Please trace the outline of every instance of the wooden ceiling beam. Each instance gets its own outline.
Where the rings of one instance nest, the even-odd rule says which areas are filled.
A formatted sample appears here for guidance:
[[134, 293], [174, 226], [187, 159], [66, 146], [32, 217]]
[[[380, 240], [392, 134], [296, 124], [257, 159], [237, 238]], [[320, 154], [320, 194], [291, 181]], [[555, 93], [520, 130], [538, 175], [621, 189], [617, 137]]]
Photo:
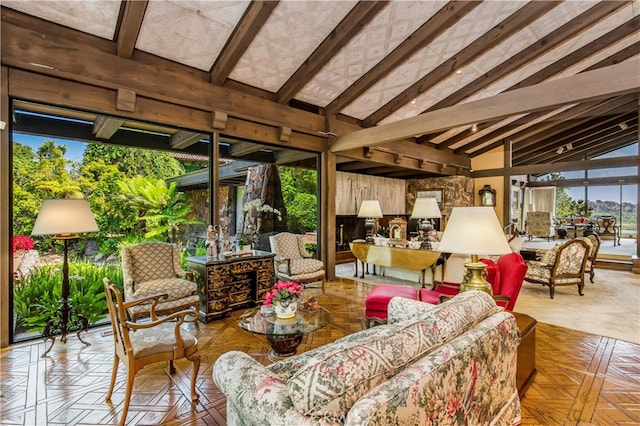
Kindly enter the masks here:
[[198, 143], [201, 139], [205, 138], [205, 135], [199, 133], [186, 131], [182, 130], [175, 133], [171, 135], [171, 140], [170, 144], [173, 149], [177, 149], [182, 150], [194, 144]]
[[[116, 56], [112, 52], [102, 49], [103, 45], [99, 37], [93, 37], [95, 43], [88, 42], [85, 37], [80, 38], [83, 42], [78, 42], [73, 31], [57, 26], [51, 32], [43, 33], [37, 29], [20, 27], [5, 19], [0, 28], [2, 42], [2, 63], [12, 68], [35, 71], [38, 75], [58, 77], [58, 86], [62, 82], [79, 82], [99, 88], [115, 90], [122, 88], [134, 90], [138, 98], [143, 97], [199, 111], [225, 111], [229, 116], [278, 127], [284, 126], [289, 127], [295, 132], [303, 132], [314, 136], [325, 129], [326, 118], [322, 115], [300, 110], [265, 99], [211, 84], [208, 80], [208, 74], [204, 72], [181, 73], [167, 60], [156, 59], [153, 65]], [[66, 97], [55, 100], [54, 104], [70, 105]], [[3, 7], [3, 18], [9, 15]], [[33, 64], [47, 65], [47, 69]], [[143, 110], [136, 105], [136, 112]], [[65, 55], [58, 54], [63, 48]]]
[[[637, 30], [640, 17], [636, 17], [628, 22], [591, 42], [579, 49], [551, 64], [522, 81], [508, 88], [505, 92], [540, 83], [563, 71], [567, 68], [612, 45]], [[640, 52], [640, 41], [630, 46], [583, 71], [593, 70], [618, 63]], [[480, 131], [495, 125], [497, 121], [479, 123], [475, 132], [468, 129], [449, 139], [439, 144], [438, 147], [447, 148], [473, 137]], [[512, 123], [516, 126], [520, 123], [533, 122], [535, 115], [522, 118], [518, 124]], [[502, 139], [507, 136], [498, 131], [494, 135], [495, 140]]]
[[[606, 115], [616, 113], [619, 108], [624, 108], [630, 101], [628, 96], [623, 96], [603, 103], [594, 108], [589, 111], [590, 116], [585, 116], [585, 110], [576, 115], [559, 113], [557, 119], [551, 120], [547, 123], [532, 127], [509, 138], [513, 143], [516, 151], [520, 151], [530, 146], [534, 146], [551, 137], [555, 137], [559, 134], [563, 134], [570, 129], [579, 129], [581, 125], [588, 126], [593, 121], [594, 117], [606, 116], [600, 120], [607, 120]], [[565, 111], [567, 113], [578, 107]]]
[[[534, 150], [529, 150], [525, 152], [518, 152], [518, 156], [513, 156], [513, 164], [521, 164], [523, 160], [528, 164], [534, 164], [551, 161], [563, 161], [564, 158], [573, 156], [579, 153], [588, 152], [588, 148], [592, 142], [597, 142], [602, 139], [616, 138], [623, 130], [618, 127], [618, 123], [624, 120], [625, 115], [618, 115], [610, 118], [604, 121], [600, 120], [593, 120], [589, 125], [583, 126], [574, 131], [576, 137], [570, 140], [550, 138], [537, 144]], [[557, 149], [566, 145], [571, 144], [573, 149], [564, 153], [557, 154]]]
[[223, 85], [231, 72], [274, 10], [280, 1], [252, 1], [249, 4], [242, 17], [234, 29], [232, 33], [212, 67], [210, 81], [214, 84]]
[[404, 41], [400, 44], [387, 56], [369, 70], [325, 107], [327, 114], [337, 113], [350, 104], [390, 72], [402, 64], [418, 51], [426, 46], [442, 33], [451, 27], [475, 8], [482, 3], [477, 1], [450, 1]]
[[[636, 16], [622, 25], [616, 27], [612, 30], [589, 43], [565, 56], [507, 89], [507, 91], [529, 86], [546, 80], [566, 69], [571, 67], [592, 55], [609, 47], [632, 34], [636, 33], [640, 25], [640, 16]], [[576, 19], [581, 18], [579, 15]]]
[[347, 15], [329, 34], [310, 56], [304, 62], [280, 89], [277, 94], [276, 98], [279, 103], [284, 104], [288, 103], [299, 90], [303, 88], [316, 73], [320, 71], [329, 61], [383, 9], [389, 4], [389, 1], [359, 1]]
[[640, 59], [632, 59], [619, 64], [567, 77], [554, 80], [496, 95], [492, 97], [476, 100], [430, 112], [406, 119], [356, 131], [338, 137], [331, 147], [331, 151], [337, 152], [359, 147], [391, 142], [409, 137], [413, 137], [458, 126], [497, 119], [522, 113], [539, 111], [563, 105], [639, 92], [640, 82], [636, 75], [640, 65]]
[[541, 140], [542, 143], [549, 142], [554, 142], [560, 146], [569, 143], [580, 143], [595, 136], [593, 132], [598, 132], [608, 128], [615, 130], [619, 123], [629, 121], [630, 117], [636, 116], [636, 112], [630, 112], [623, 108], [619, 108], [602, 117], [592, 117], [590, 121], [584, 126], [576, 127], [552, 136], [545, 140]]
[[553, 157], [541, 158], [535, 162], [540, 164], [544, 163], [562, 161], [567, 161], [588, 160], [616, 149], [630, 140], [634, 135], [633, 133], [637, 131], [637, 126], [623, 130], [620, 129], [609, 134], [600, 134], [582, 145], [569, 151], [564, 152], [560, 155], [556, 154], [557, 158]]
[[[509, 168], [509, 175], [534, 175], [555, 172], [561, 172], [581, 170], [591, 170], [611, 168], [637, 166], [639, 156], [627, 156], [623, 157], [600, 159], [596, 159], [586, 162], [582, 160], [576, 161], [552, 163], [533, 165], [522, 165]], [[471, 172], [471, 177], [476, 178], [499, 176], [503, 176], [506, 170], [502, 168], [479, 170]]]
[[[631, 101], [636, 97], [632, 94], [608, 100], [604, 102], [594, 101], [586, 102], [565, 110], [546, 118], [545, 122], [537, 123], [533, 118], [530, 122], [526, 120], [530, 115], [523, 117], [516, 121], [518, 126], [506, 131], [497, 131], [483, 138], [482, 143], [491, 142], [491, 144], [487, 145], [480, 149], [472, 152], [470, 155], [475, 156], [485, 153], [502, 145], [502, 138], [508, 138], [514, 142], [514, 154], [530, 146], [538, 144], [545, 136], [533, 137], [538, 133], [542, 132], [549, 128], [549, 123], [554, 123], [566, 121], [574, 118], [579, 117], [588, 112], [593, 116], [607, 113]], [[513, 141], [512, 135], [520, 135], [516, 146], [516, 141]], [[524, 138], [525, 132], [531, 132]], [[532, 130], [532, 128], [540, 130], [539, 132]], [[474, 146], [479, 146], [476, 141]]]
[[431, 146], [419, 144], [412, 141], [402, 140], [404, 141], [397, 141], [392, 144], [384, 144], [376, 145], [375, 148], [384, 149], [391, 152], [418, 159], [423, 159], [433, 163], [444, 163], [457, 165], [466, 168], [470, 168], [470, 161], [468, 156], [456, 154], [449, 150], [439, 150]]
[[93, 133], [96, 138], [108, 140], [118, 131], [124, 122], [124, 120], [110, 117], [102, 116], [97, 116], [94, 122], [93, 129]]
[[132, 57], [141, 27], [148, 3], [148, 0], [126, 0], [121, 4], [123, 9], [117, 31], [116, 40], [116, 54], [121, 57], [130, 59]]
[[557, 6], [560, 2], [530, 2], [525, 5], [460, 51], [396, 96], [390, 101], [376, 110], [363, 120], [363, 126], [371, 127], [437, 84], [494, 47], [540, 16]]
[[457, 104], [509, 74], [517, 70], [563, 43], [576, 36], [622, 7], [627, 5], [623, 2], [600, 2], [560, 27], [538, 40], [533, 44], [496, 66], [473, 81], [435, 104], [424, 112], [432, 111]]

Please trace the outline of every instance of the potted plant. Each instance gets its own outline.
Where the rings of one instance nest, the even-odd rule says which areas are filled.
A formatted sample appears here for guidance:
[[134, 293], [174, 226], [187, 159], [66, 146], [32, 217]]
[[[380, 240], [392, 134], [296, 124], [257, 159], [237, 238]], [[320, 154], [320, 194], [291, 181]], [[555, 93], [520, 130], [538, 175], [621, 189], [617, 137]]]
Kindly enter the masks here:
[[302, 297], [304, 286], [294, 282], [288, 281], [278, 281], [270, 292], [267, 293], [265, 299], [265, 307], [273, 306], [277, 317], [282, 318], [291, 318], [295, 316], [297, 309], [297, 305], [302, 299]]

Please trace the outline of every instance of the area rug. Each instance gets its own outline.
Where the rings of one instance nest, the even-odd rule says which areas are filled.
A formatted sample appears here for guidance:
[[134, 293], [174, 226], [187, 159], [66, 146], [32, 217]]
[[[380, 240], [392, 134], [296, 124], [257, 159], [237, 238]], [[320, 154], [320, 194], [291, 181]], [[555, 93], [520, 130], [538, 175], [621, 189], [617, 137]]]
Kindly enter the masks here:
[[[538, 321], [584, 332], [617, 339], [640, 345], [640, 277], [629, 272], [600, 269], [596, 269], [595, 282], [591, 284], [587, 276], [583, 297], [578, 295], [577, 286], [556, 287], [554, 299], [550, 299], [548, 287], [532, 283], [524, 282], [514, 310], [530, 315]], [[366, 275], [362, 278], [353, 278], [353, 265], [344, 264], [336, 266], [336, 275], [342, 278], [347, 278], [370, 284], [392, 283], [413, 285], [419, 288], [418, 283], [387, 277]]]

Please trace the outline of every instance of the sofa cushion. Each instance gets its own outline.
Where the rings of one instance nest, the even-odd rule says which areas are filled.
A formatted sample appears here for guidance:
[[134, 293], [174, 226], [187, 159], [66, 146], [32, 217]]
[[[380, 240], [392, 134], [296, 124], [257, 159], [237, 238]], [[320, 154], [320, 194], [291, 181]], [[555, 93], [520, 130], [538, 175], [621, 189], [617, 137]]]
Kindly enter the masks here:
[[433, 329], [429, 329], [429, 322], [419, 320], [389, 326], [382, 329], [378, 327], [363, 341], [334, 343], [323, 348], [291, 377], [287, 384], [289, 395], [296, 409], [304, 415], [338, 417], [345, 416], [352, 404], [369, 390], [396, 374], [408, 364], [413, 362], [434, 347], [441, 344], [440, 337]]
[[[468, 294], [481, 292], [473, 291], [455, 301], [457, 297], [446, 303], [435, 306], [401, 298], [393, 298], [428, 306], [433, 314], [425, 314], [423, 318], [373, 328], [357, 334], [354, 338], [341, 340], [321, 348], [303, 365], [290, 378], [287, 385], [290, 397], [296, 409], [305, 415], [324, 416], [338, 418], [344, 416], [355, 402], [370, 389], [395, 375], [399, 371], [439, 346], [464, 332], [487, 316], [501, 310], [487, 293], [484, 297]], [[481, 300], [487, 302], [470, 306]]]
[[314, 272], [323, 269], [324, 265], [322, 261], [316, 259], [306, 258], [301, 258], [297, 259], [291, 259], [289, 263], [289, 271], [292, 275], [296, 275]]

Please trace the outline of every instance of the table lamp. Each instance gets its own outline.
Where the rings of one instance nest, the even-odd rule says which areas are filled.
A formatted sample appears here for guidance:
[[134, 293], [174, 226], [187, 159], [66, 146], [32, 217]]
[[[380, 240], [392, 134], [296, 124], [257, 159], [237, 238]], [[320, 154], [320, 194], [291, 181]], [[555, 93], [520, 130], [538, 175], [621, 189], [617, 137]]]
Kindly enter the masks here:
[[380, 205], [378, 200], [363, 200], [360, 207], [358, 214], [358, 218], [365, 218], [364, 224], [366, 232], [366, 243], [373, 243], [373, 231], [375, 224], [375, 219], [383, 217]]
[[430, 219], [441, 218], [441, 213], [435, 198], [417, 198], [410, 219], [420, 219], [419, 223], [418, 230], [423, 238], [422, 241], [421, 248], [431, 250], [431, 245], [428, 236], [429, 231], [433, 230], [433, 225]]
[[504, 234], [493, 207], [454, 207], [438, 247], [439, 252], [471, 255], [471, 262], [464, 263], [471, 275], [462, 282], [459, 290], [464, 291], [475, 289], [492, 294], [492, 286], [483, 278], [486, 274], [486, 264], [478, 260], [478, 255], [500, 255], [510, 253], [511, 249]]
[[[66, 343], [69, 326], [69, 313], [72, 307], [69, 302], [68, 246], [71, 241], [78, 238], [78, 233], [94, 232], [99, 230], [87, 200], [81, 199], [50, 199], [43, 201], [32, 231], [32, 236], [45, 235], [52, 235], [54, 240], [62, 240], [64, 244], [64, 252], [62, 274], [63, 272], [60, 305], [60, 326], [61, 342]], [[57, 330], [45, 330], [44, 337], [52, 340], [51, 346], [44, 352], [44, 357], [55, 343], [55, 335]], [[79, 336], [80, 329], [78, 335], [79, 340], [88, 345]]]

